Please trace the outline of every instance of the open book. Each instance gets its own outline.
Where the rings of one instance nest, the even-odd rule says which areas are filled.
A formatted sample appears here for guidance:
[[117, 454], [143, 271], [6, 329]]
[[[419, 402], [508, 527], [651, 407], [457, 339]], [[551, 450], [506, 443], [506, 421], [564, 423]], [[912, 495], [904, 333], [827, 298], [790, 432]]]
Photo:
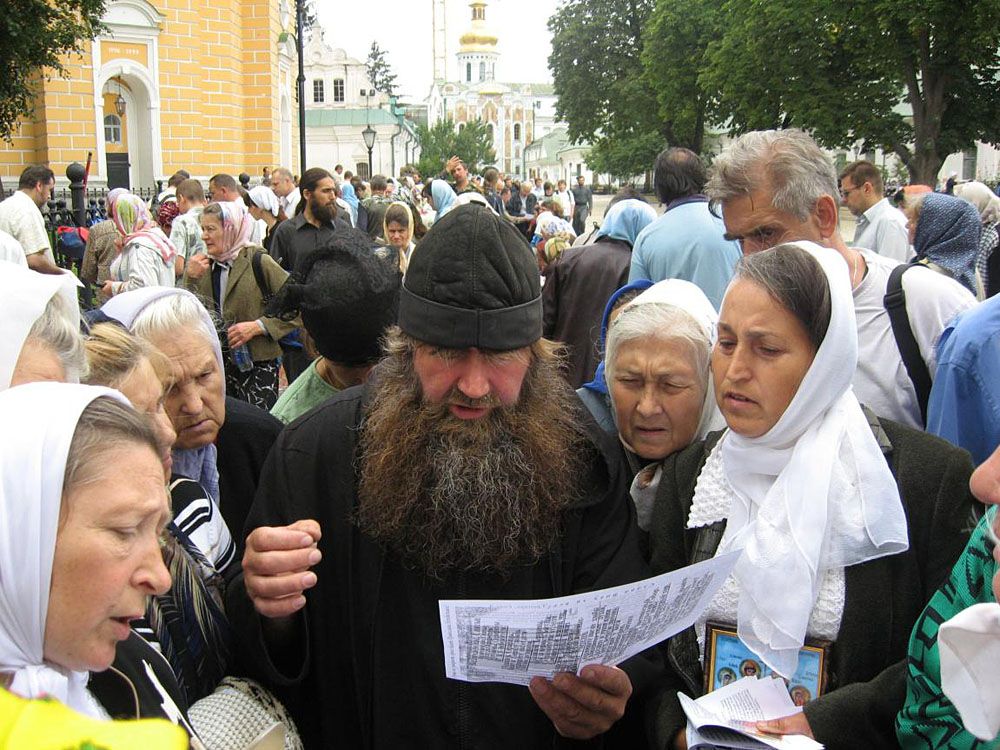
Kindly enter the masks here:
[[781, 678], [762, 678], [746, 677], [695, 700], [681, 693], [678, 697], [688, 719], [687, 742], [689, 750], [700, 748], [708, 750], [734, 748], [738, 750], [822, 750], [823, 745], [803, 735], [788, 735], [780, 736], [763, 734], [757, 731], [755, 722], [775, 719], [801, 712], [801, 708], [794, 705]]

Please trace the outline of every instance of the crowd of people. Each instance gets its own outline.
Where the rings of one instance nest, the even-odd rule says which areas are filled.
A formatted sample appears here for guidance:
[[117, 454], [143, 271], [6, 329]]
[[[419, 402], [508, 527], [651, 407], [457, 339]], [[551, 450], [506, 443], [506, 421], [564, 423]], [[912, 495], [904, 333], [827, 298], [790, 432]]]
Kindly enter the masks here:
[[[116, 747], [250, 748], [269, 735], [287, 748], [503, 747], [544, 748], [584, 745], [683, 750], [692, 738], [682, 701], [745, 675], [782, 677], [799, 711], [753, 725], [762, 736], [806, 735], [828, 748], [987, 749], [1000, 741], [1000, 702], [993, 684], [1000, 662], [1000, 393], [999, 198], [982, 183], [956, 183], [949, 192], [911, 191], [900, 210], [886, 198], [881, 172], [864, 160], [838, 170], [806, 132], [784, 130], [749, 132], [730, 142], [709, 166], [688, 149], [667, 148], [652, 166], [658, 210], [635, 189], [621, 189], [596, 223], [588, 185], [509, 179], [490, 166], [479, 177], [455, 156], [428, 180], [413, 171], [361, 180], [342, 169], [266, 170], [260, 185], [222, 172], [203, 182], [179, 170], [152, 206], [126, 190], [110, 191], [107, 220], [92, 228], [79, 278], [55, 265], [39, 211], [53, 188], [52, 171], [28, 166], [15, 193], [0, 208], [0, 671], [0, 747], [26, 747], [37, 736]], [[522, 685], [446, 678], [440, 600], [543, 599], [619, 586], [734, 552], [736, 565], [693, 626], [618, 664], [588, 664]], [[734, 643], [724, 665], [710, 643], [721, 631]], [[858, 217], [853, 239], [840, 233], [841, 207]]]

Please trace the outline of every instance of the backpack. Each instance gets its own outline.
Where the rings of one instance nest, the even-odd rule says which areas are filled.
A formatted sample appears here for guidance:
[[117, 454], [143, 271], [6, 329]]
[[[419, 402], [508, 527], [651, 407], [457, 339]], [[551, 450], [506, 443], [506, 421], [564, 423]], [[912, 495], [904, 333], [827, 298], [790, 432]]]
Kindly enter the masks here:
[[915, 260], [894, 268], [889, 277], [883, 303], [890, 319], [892, 331], [904, 365], [916, 392], [922, 423], [926, 426], [927, 410], [932, 383], [931, 377], [912, 330], [906, 309], [906, 300], [902, 285], [903, 273], [914, 267], [924, 267], [951, 277], [950, 273], [935, 264]]
[[85, 250], [85, 245], [89, 234], [87, 229], [68, 226], [60, 226], [56, 228], [57, 244], [57, 249], [59, 253], [73, 260], [79, 261], [83, 258]]

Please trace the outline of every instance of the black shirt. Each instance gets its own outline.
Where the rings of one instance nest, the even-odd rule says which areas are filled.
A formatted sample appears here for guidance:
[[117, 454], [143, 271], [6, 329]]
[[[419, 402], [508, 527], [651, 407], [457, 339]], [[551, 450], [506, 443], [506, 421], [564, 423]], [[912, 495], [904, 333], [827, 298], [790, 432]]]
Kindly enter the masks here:
[[[357, 445], [367, 387], [344, 390], [283, 430], [268, 458], [246, 528], [288, 524], [303, 518], [316, 518], [323, 531], [316, 586], [307, 593], [307, 607], [298, 619], [299, 632], [280, 655], [265, 649], [260, 621], [239, 580], [227, 590], [227, 612], [245, 647], [242, 653], [257, 673], [279, 686], [308, 748], [509, 748], [547, 750], [562, 746], [550, 722], [523, 686], [450, 680], [446, 677], [437, 600], [444, 598], [544, 598], [612, 586], [646, 577], [618, 440], [600, 430], [579, 407], [589, 438], [584, 496], [564, 513], [563, 535], [556, 549], [537, 563], [516, 569], [503, 579], [481, 572], [463, 572], [437, 582], [410, 570], [355, 526]], [[641, 693], [660, 673], [656, 655], [648, 652], [623, 663], [635, 690], [627, 713], [641, 716]]]
[[329, 238], [335, 233], [350, 228], [350, 224], [337, 216], [332, 223], [317, 227], [307, 221], [304, 212], [281, 223], [274, 231], [269, 250], [270, 255], [288, 272], [295, 270], [305, 256], [314, 250], [325, 245]]

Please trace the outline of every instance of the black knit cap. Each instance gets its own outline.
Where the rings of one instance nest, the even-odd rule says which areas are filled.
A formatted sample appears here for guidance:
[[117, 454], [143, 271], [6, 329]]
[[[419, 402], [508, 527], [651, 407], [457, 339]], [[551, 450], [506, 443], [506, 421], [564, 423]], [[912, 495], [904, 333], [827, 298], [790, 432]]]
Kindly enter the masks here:
[[471, 203], [453, 209], [435, 223], [412, 253], [401, 291], [398, 324], [405, 333], [427, 344], [455, 349], [474, 348], [494, 350], [511, 350], [528, 346], [542, 337], [542, 307], [538, 266], [529, 245], [511, 223], [498, 216], [486, 206]]
[[322, 246], [306, 256], [296, 274], [288, 280], [268, 307], [268, 314], [289, 318], [299, 313], [319, 353], [332, 362], [349, 366], [360, 366], [375, 363], [381, 356], [381, 338], [386, 328], [395, 323], [398, 311], [401, 274], [398, 265], [398, 253], [394, 248], [376, 247], [367, 233], [352, 229], [339, 230]]

